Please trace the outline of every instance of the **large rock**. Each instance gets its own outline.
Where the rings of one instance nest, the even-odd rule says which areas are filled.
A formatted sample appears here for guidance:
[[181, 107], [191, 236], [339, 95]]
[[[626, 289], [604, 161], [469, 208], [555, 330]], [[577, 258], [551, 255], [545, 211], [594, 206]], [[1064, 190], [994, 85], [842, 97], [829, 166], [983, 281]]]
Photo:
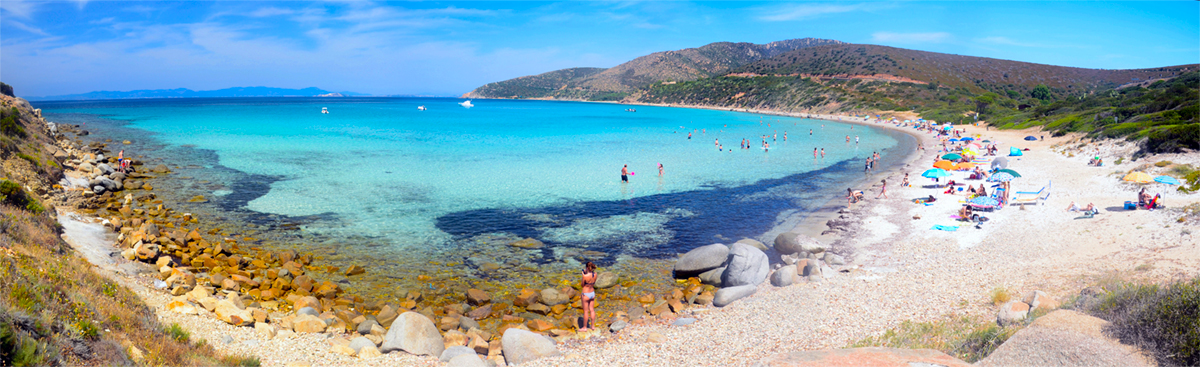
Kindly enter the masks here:
[[1016, 323], [1025, 319], [1027, 316], [1030, 309], [1029, 305], [1023, 302], [1012, 300], [1001, 305], [997, 315], [997, 323], [1001, 326], [1005, 326]]
[[442, 337], [434, 323], [427, 316], [414, 312], [404, 312], [393, 321], [386, 335], [380, 351], [384, 353], [400, 350], [417, 355], [423, 355], [440, 356], [445, 348]]
[[785, 287], [793, 284], [797, 275], [797, 270], [795, 265], [787, 265], [789, 266], [784, 266], [778, 269], [772, 274], [770, 279], [773, 286], [780, 287]]
[[[811, 351], [802, 351], [780, 354], [765, 358], [755, 365], [771, 367], [802, 367], [847, 366], [930, 366], [957, 367], [970, 367], [970, 364], [939, 351], [930, 349], [908, 349], [894, 348], [869, 347], [865, 348], [835, 349]], [[1029, 365], [1025, 363], [1017, 363], [1014, 365]]]
[[768, 250], [768, 247], [763, 243], [757, 240], [748, 238], [743, 238], [735, 243], [741, 243], [745, 244], [750, 245], [764, 252]]
[[1031, 310], [1037, 310], [1041, 309], [1046, 311], [1053, 310], [1059, 307], [1058, 302], [1047, 293], [1039, 290], [1031, 293], [1024, 299], [1024, 302], [1030, 306]]
[[547, 288], [540, 291], [540, 296], [541, 302], [548, 306], [552, 306], [569, 302], [570, 298], [565, 294], [553, 288]]
[[713, 305], [717, 307], [723, 307], [728, 305], [739, 299], [749, 296], [755, 293], [758, 287], [754, 285], [744, 285], [742, 286], [738, 286], [719, 289], [714, 296], [713, 301]]
[[757, 285], [763, 282], [769, 274], [769, 262], [767, 256], [760, 250], [749, 245], [739, 243], [732, 246], [729, 251], [728, 261], [725, 272], [722, 276], [722, 287], [733, 287], [745, 285]]
[[546, 357], [561, 356], [554, 341], [548, 337], [525, 330], [514, 328], [508, 328], [504, 333], [501, 339], [501, 344], [504, 358], [507, 363], [512, 365], [516, 365]]
[[488, 303], [491, 301], [490, 295], [482, 290], [476, 289], [469, 289], [466, 293], [466, 297], [469, 304], [477, 306]]
[[294, 318], [292, 322], [292, 327], [295, 332], [320, 333], [324, 332], [328, 325], [318, 317], [309, 315], [301, 315]]
[[252, 325], [255, 321], [250, 311], [240, 308], [233, 302], [227, 299], [218, 302], [215, 308], [215, 312], [220, 320], [235, 326], [245, 326]]
[[1144, 356], [1150, 355], [1106, 335], [1102, 330], [1110, 323], [1101, 319], [1069, 310], [1056, 310], [1033, 321], [1029, 326], [1018, 331], [1009, 338], [992, 353], [975, 365], [984, 367], [999, 366], [1152, 366], [1156, 364]]
[[801, 252], [814, 253], [820, 253], [825, 251], [825, 246], [815, 239], [795, 232], [785, 232], [778, 235], [774, 242], [774, 249], [781, 254], [793, 254]]
[[598, 272], [596, 281], [594, 287], [597, 289], [606, 289], [617, 285], [619, 278], [618, 274], [613, 272]]
[[684, 278], [691, 277], [712, 269], [720, 267], [728, 260], [730, 249], [727, 245], [717, 243], [705, 246], [698, 247], [684, 254], [676, 263], [674, 269], [675, 277], [680, 278]]
[[368, 319], [359, 323], [356, 328], [356, 332], [360, 334], [365, 335], [370, 334], [373, 327], [378, 325], [377, 321], [373, 319]]

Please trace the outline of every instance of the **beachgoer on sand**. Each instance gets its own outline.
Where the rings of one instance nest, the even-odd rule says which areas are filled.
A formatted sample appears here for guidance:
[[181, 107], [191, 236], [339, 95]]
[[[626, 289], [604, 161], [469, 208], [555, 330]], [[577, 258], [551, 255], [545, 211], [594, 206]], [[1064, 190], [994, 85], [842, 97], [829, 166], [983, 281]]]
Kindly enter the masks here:
[[882, 196], [884, 199], [888, 198], [886, 191], [887, 183], [886, 184], [886, 179], [882, 180], [881, 181], [881, 185], [882, 184], [880, 193], [877, 195], [876, 199], [878, 199]]
[[597, 279], [597, 274], [595, 273], [596, 265], [590, 261], [585, 266], [581, 278], [581, 306], [583, 313], [583, 327], [578, 331], [590, 331], [594, 327], [595, 321], [595, 301], [596, 297], [594, 285]]

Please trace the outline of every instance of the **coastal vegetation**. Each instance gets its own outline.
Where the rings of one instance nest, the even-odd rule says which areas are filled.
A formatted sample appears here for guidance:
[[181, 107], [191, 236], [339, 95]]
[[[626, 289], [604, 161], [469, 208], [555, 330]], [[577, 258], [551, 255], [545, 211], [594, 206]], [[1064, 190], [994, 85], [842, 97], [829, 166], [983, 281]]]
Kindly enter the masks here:
[[134, 363], [189, 366], [234, 365], [246, 360], [239, 357], [222, 357], [209, 346], [182, 338], [160, 325], [155, 313], [131, 290], [97, 273], [93, 267], [60, 238], [62, 227], [42, 205], [35, 190], [57, 180], [60, 174], [39, 163], [54, 161], [41, 147], [52, 142], [43, 134], [37, 134], [44, 126], [25, 102], [3, 96], [4, 143], [0, 155], [4, 162], [6, 179], [0, 180], [0, 361], [2, 365], [21, 366], [91, 365], [128, 365]]
[[927, 322], [903, 321], [901, 325], [877, 337], [870, 337], [854, 343], [849, 347], [885, 347], [915, 349], [934, 349], [968, 362], [974, 363], [986, 357], [1020, 329], [1032, 322], [1036, 315], [1032, 315], [1021, 324], [1002, 327], [997, 325], [994, 321], [972, 316], [952, 315], [939, 320]]
[[1111, 323], [1105, 331], [1127, 344], [1134, 345], [1152, 353], [1157, 362], [1164, 366], [1191, 366], [1200, 365], [1200, 276], [1189, 279], [1181, 279], [1164, 284], [1147, 284], [1127, 282], [1117, 282], [1104, 287], [1110, 290], [1102, 294], [1096, 302], [1090, 303], [1087, 309], [1090, 313]]

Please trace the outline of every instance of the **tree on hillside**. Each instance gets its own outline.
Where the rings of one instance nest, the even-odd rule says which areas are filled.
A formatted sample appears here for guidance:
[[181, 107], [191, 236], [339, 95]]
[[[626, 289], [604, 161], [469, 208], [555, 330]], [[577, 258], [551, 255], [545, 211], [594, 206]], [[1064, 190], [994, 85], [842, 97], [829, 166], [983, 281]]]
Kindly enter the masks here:
[[974, 98], [977, 113], [981, 114], [986, 112], [987, 107], [992, 104], [1001, 97], [997, 94], [992, 92], [988, 92]]
[[1049, 100], [1052, 96], [1051, 90], [1044, 84], [1038, 84], [1030, 93], [1031, 97], [1041, 100]]

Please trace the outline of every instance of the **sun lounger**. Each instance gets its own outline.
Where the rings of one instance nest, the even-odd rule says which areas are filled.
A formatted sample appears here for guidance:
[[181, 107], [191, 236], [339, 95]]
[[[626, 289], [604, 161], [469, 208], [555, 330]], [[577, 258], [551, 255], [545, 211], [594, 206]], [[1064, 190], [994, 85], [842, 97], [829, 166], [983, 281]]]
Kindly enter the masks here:
[[1032, 203], [1036, 204], [1040, 201], [1044, 202], [1050, 194], [1051, 184], [1045, 186], [1038, 191], [1018, 191], [1014, 192], [1014, 196], [1011, 200], [1011, 204], [1021, 204], [1023, 209], [1025, 204]]

